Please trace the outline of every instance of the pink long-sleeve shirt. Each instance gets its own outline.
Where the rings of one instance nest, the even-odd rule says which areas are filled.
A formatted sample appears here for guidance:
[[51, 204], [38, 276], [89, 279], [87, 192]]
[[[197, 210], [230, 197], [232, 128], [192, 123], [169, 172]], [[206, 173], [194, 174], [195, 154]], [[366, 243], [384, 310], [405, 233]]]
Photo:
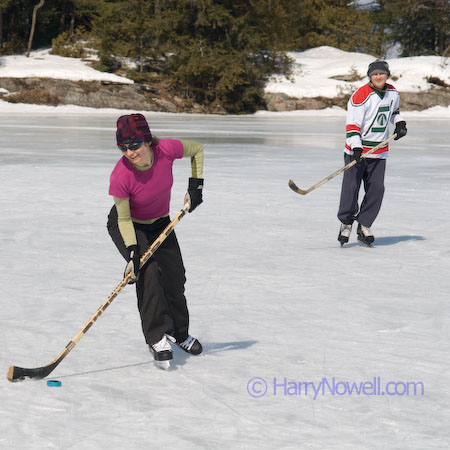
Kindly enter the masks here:
[[169, 213], [170, 205], [171, 188], [173, 184], [172, 166], [175, 159], [179, 159], [183, 157], [183, 145], [181, 141], [174, 139], [160, 139], [158, 146], [153, 147], [154, 157], [154, 161], [152, 166], [149, 170], [141, 171], [137, 170], [124, 156], [119, 160], [112, 172], [110, 178], [110, 183], [109, 194], [117, 198], [129, 198], [131, 217], [135, 219], [145, 221], [163, 217]]

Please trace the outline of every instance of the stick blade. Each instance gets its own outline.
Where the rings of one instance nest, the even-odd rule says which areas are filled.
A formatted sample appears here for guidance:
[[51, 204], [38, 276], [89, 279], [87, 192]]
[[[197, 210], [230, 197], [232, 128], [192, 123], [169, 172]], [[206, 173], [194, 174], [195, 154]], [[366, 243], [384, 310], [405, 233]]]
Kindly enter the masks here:
[[289, 187], [295, 192], [301, 195], [305, 195], [309, 192], [308, 190], [304, 190], [299, 188], [298, 187], [294, 182], [292, 179], [290, 179], [288, 185], [289, 183]]
[[22, 381], [26, 379], [40, 379], [44, 378], [51, 373], [57, 364], [53, 364], [46, 366], [38, 368], [29, 369], [27, 368], [23, 368], [15, 366], [10, 366], [7, 373], [7, 379], [12, 382]]

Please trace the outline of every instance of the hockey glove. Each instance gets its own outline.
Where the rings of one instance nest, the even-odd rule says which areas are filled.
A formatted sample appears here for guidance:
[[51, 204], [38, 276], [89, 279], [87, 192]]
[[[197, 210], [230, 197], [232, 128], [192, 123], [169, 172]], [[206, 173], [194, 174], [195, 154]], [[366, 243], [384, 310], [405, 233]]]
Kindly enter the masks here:
[[361, 162], [361, 157], [363, 150], [363, 149], [359, 147], [356, 147], [352, 149], [353, 151], [352, 160], [355, 160], [357, 165]]
[[126, 267], [124, 273], [124, 278], [130, 274], [129, 283], [127, 284], [133, 284], [137, 281], [139, 273], [140, 261], [140, 253], [138, 245], [132, 245], [127, 248], [129, 254], [129, 259]]
[[406, 122], [404, 121], [399, 121], [398, 123], [397, 121], [394, 132], [395, 133], [398, 135], [393, 139], [396, 140], [397, 140], [403, 137], [407, 134]]
[[190, 207], [189, 212], [191, 212], [198, 206], [203, 202], [202, 197], [202, 193], [204, 180], [199, 178], [189, 178], [188, 191], [185, 198], [185, 201], [190, 200]]

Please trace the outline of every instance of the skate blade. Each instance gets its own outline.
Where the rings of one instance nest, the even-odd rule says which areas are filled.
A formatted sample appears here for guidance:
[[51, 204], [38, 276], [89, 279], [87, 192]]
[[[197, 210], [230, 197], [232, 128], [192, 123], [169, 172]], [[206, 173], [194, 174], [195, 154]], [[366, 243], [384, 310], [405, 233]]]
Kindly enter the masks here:
[[164, 370], [168, 370], [170, 367], [170, 361], [168, 360], [162, 361], [158, 361], [154, 360], [154, 365], [160, 369]]
[[365, 246], [371, 248], [373, 243], [374, 242], [370, 242], [370, 243], [358, 237], [358, 241]]

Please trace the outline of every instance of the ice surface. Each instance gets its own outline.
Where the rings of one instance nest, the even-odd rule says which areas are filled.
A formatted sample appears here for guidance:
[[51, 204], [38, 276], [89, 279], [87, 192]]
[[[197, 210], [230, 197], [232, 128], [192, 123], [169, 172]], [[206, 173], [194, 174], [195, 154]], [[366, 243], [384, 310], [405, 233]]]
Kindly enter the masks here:
[[[450, 162], [448, 121], [434, 117], [408, 118], [408, 136], [391, 144], [383, 208], [373, 228], [377, 241], [371, 250], [358, 244], [354, 230], [350, 243], [341, 249], [337, 240], [339, 224], [336, 215], [342, 177], [338, 177], [302, 198], [287, 187], [289, 177], [305, 189], [344, 165], [342, 151], [345, 116], [341, 114], [266, 114], [240, 117], [148, 115], [152, 130], [157, 136], [199, 140], [206, 146], [204, 203], [176, 227], [187, 271], [187, 295], [191, 316], [191, 333], [202, 341], [205, 353], [195, 358], [175, 348], [173, 368], [167, 372], [155, 368], [140, 329], [134, 289], [127, 286], [50, 377], [63, 381], [60, 389], [50, 389], [44, 380], [10, 383], [5, 379], [8, 366], [36, 367], [51, 363], [122, 279], [123, 263], [104, 227], [111, 200], [108, 194], [109, 174], [120, 155], [114, 144], [116, 112], [74, 114], [57, 112], [41, 114], [10, 112], [0, 114], [0, 286], [0, 448], [10, 449], [193, 449], [351, 449], [444, 449], [450, 447], [449, 343], [450, 339], [449, 272]], [[327, 392], [315, 396], [296, 388], [300, 382], [320, 383], [325, 377], [331, 384], [333, 377], [337, 383], [370, 382], [380, 376], [381, 383], [414, 381], [424, 384], [424, 395], [340, 395]], [[188, 160], [176, 161], [171, 215], [180, 210], [190, 173]]]

